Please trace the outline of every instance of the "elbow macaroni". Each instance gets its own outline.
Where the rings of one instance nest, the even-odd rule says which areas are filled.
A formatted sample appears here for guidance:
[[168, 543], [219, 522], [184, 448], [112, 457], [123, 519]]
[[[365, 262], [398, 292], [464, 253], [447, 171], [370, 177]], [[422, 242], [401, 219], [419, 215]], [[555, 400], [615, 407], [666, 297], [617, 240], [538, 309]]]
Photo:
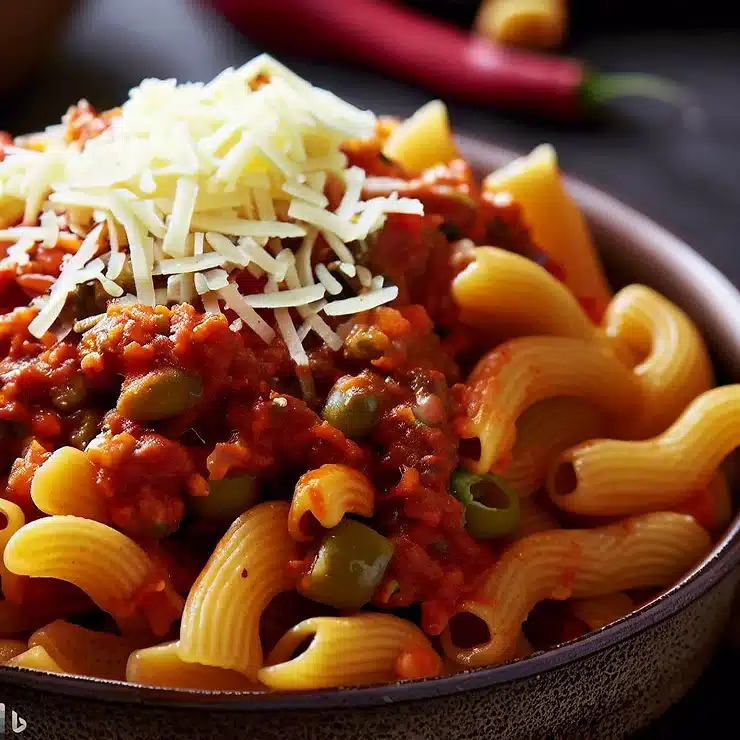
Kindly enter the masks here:
[[71, 515], [103, 522], [109, 521], [104, 503], [96, 484], [94, 467], [84, 452], [72, 447], [62, 447], [56, 451], [39, 467], [34, 476], [31, 487], [31, 498], [41, 512], [51, 515]]
[[305, 474], [296, 483], [288, 518], [288, 529], [294, 540], [301, 541], [310, 541], [311, 535], [306, 532], [306, 518], [313, 518], [323, 527], [327, 529], [335, 527], [345, 515], [351, 513], [366, 517], [372, 517], [375, 506], [375, 491], [367, 476], [357, 470], [341, 464], [326, 464]]
[[521, 207], [536, 244], [565, 268], [565, 284], [579, 300], [592, 301], [595, 315], [601, 315], [610, 300], [610, 291], [584, 218], [575, 202], [566, 190], [559, 171], [556, 153], [551, 145], [540, 145], [527, 156], [519, 158], [490, 174], [483, 183], [483, 189], [495, 193], [509, 193]]
[[468, 649], [455, 645], [452, 623], [442, 635], [442, 644], [447, 657], [466, 667], [478, 666], [501, 662], [514, 656], [522, 623], [535, 605], [545, 599], [589, 598], [620, 590], [662, 586], [671, 583], [699, 561], [709, 550], [711, 541], [706, 531], [689, 516], [671, 513], [652, 513], [607, 526], [588, 530], [563, 530], [543, 532], [526, 537], [510, 546], [492, 570], [486, 583], [474, 599], [462, 603], [456, 612], [472, 614], [487, 625], [489, 640]]
[[549, 335], [585, 339], [597, 339], [600, 335], [598, 328], [592, 323], [568, 288], [535, 262], [512, 252], [492, 247], [480, 247], [475, 250], [475, 258], [452, 282], [452, 295], [460, 309], [460, 318], [466, 324], [489, 331], [499, 340], [529, 335]]
[[[145, 609], [153, 630], [164, 634], [181, 609], [168, 584], [159, 576], [157, 567], [148, 554], [127, 536], [102, 523], [73, 516], [50, 516], [28, 523], [13, 535], [5, 548], [4, 557], [5, 566], [13, 573], [24, 576], [55, 578], [69, 582], [79, 587], [104, 611], [116, 618], [126, 618], [135, 612], [138, 605]], [[148, 592], [152, 595], [152, 600], [143, 600]]]
[[287, 568], [289, 561], [296, 556], [296, 546], [288, 531], [289, 506], [282, 501], [257, 505], [239, 517], [217, 545], [206, 566], [188, 595], [182, 619], [178, 655], [183, 661], [236, 670], [252, 680], [262, 666], [263, 657], [258, 625], [262, 613], [274, 596], [293, 587]]
[[[286, 633], [277, 644], [268, 658], [267, 665], [259, 671], [259, 680], [272, 690], [303, 690], [335, 687], [344, 685], [387, 682], [406, 677], [423, 677], [409, 674], [420, 663], [425, 676], [438, 675], [441, 671], [441, 659], [434, 651], [425, 634], [409, 621], [390, 615], [376, 614], [358, 614], [350, 617], [316, 617], [301, 622]], [[307, 639], [312, 641], [298, 657], [292, 657], [293, 653]]]
[[559, 454], [572, 445], [600, 436], [606, 431], [605, 417], [596, 406], [582, 399], [571, 397], [557, 397], [538, 402], [525, 411], [516, 423], [516, 442], [511, 453], [511, 458], [498, 472], [523, 497], [528, 497], [544, 484], [550, 462]]
[[697, 329], [683, 311], [659, 294], [643, 285], [630, 285], [619, 292], [611, 301], [604, 319], [606, 335], [624, 342], [645, 359], [634, 368], [642, 390], [642, 409], [635, 423], [631, 437], [644, 439], [664, 431], [683, 411], [692, 400], [714, 385], [713, 372], [705, 344]]
[[476, 473], [488, 472], [505, 461], [516, 441], [516, 422], [527, 409], [539, 401], [558, 396], [573, 396], [593, 402], [610, 417], [614, 425], [625, 426], [639, 407], [640, 399], [639, 389], [631, 371], [591, 342], [563, 337], [528, 337], [508, 341], [486, 355], [476, 365], [468, 381], [470, 392], [467, 407], [467, 419], [460, 430], [460, 437], [478, 439], [480, 443], [479, 459], [463, 458], [463, 464]]
[[179, 656], [177, 642], [171, 642], [141, 649], [130, 654], [125, 669], [125, 679], [132, 683], [161, 687], [176, 688], [236, 691], [254, 690], [260, 688], [256, 683], [251, 682], [243, 675], [235, 671], [184, 661]]
[[591, 441], [567, 450], [551, 465], [547, 485], [551, 499], [562, 509], [576, 513], [606, 515], [627, 515], [651, 510], [672, 508], [679, 505], [693, 493], [708, 486], [720, 464], [740, 443], [740, 426], [736, 423], [740, 410], [740, 385], [730, 385], [709, 390], [696, 398], [674, 424], [659, 436], [643, 441], [630, 441], [607, 439]]

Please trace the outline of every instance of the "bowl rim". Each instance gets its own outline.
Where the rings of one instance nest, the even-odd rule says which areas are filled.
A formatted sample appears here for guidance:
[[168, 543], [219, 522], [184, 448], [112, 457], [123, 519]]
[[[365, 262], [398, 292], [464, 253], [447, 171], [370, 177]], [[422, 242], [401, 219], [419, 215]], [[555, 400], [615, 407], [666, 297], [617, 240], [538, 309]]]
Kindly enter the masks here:
[[[567, 663], [575, 663], [636, 636], [683, 610], [723, 580], [740, 562], [740, 516], [739, 512], [710, 553], [691, 571], [669, 589], [628, 615], [600, 629], [546, 651], [500, 665], [471, 669], [449, 676], [379, 685], [275, 694], [152, 687], [118, 681], [0, 666], [0, 685], [7, 684], [63, 695], [123, 704], [133, 703], [164, 708], [183, 708], [254, 712], [354, 708], [369, 707], [448, 696], [460, 692], [494, 687], [551, 671]], [[724, 275], [684, 242], [631, 207], [574, 177], [565, 176], [567, 186], [591, 220], [629, 241], [640, 241], [639, 252], [651, 252], [683, 274], [689, 274], [703, 284], [702, 308], [714, 306], [715, 317], [731, 315], [726, 308], [734, 303], [740, 310], [740, 293]], [[483, 162], [489, 170], [521, 155], [474, 137], [461, 135], [456, 139], [475, 168]], [[721, 330], [722, 340], [740, 348], [740, 323], [739, 319], [735, 325], [714, 322]], [[740, 360], [731, 357], [729, 364], [740, 376]]]

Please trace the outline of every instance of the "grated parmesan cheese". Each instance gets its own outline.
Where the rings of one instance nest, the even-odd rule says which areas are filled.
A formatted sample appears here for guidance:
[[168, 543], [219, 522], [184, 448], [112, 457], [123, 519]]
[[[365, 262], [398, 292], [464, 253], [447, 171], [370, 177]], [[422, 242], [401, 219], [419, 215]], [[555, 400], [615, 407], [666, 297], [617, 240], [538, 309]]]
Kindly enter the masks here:
[[[366, 174], [360, 167], [349, 167], [340, 146], [348, 138], [367, 138], [374, 132], [376, 117], [307, 82], [265, 54], [236, 69], [226, 69], [209, 83], [178, 84], [175, 80], [145, 79], [134, 89], [109, 127], [82, 147], [65, 143], [59, 126], [42, 135], [48, 143], [43, 152], [10, 146], [0, 167], [0, 207], [5, 198], [20, 199], [25, 204], [25, 225], [0, 230], [0, 241], [10, 242], [5, 260], [27, 261], [34, 244], [67, 244], [71, 234], [60, 231], [58, 214], [66, 214], [70, 230], [82, 239], [79, 250], [64, 262], [60, 274], [28, 329], [39, 338], [56, 323], [71, 290], [81, 282], [97, 280], [116, 302], [173, 303], [200, 300], [206, 313], [221, 313], [220, 302], [240, 317], [230, 325], [235, 332], [247, 327], [268, 343], [279, 333], [297, 365], [309, 365], [303, 342], [312, 332], [334, 350], [341, 349], [343, 338], [320, 316], [345, 316], [395, 299], [398, 291], [356, 261], [363, 253], [363, 240], [383, 225], [387, 213], [424, 214], [421, 202], [397, 195], [362, 200]], [[319, 233], [338, 260], [341, 273], [357, 280], [366, 292], [353, 298], [333, 299], [345, 288], [322, 262], [317, 262], [314, 249]], [[268, 281], [263, 293], [248, 295], [241, 292], [234, 273], [241, 270]], [[325, 189], [330, 178], [344, 182], [344, 193], [335, 211], [331, 211]], [[130, 259], [135, 297], [116, 283]], [[289, 309], [295, 309], [304, 321], [297, 330]], [[253, 89], [249, 82], [262, 73], [267, 81]]]

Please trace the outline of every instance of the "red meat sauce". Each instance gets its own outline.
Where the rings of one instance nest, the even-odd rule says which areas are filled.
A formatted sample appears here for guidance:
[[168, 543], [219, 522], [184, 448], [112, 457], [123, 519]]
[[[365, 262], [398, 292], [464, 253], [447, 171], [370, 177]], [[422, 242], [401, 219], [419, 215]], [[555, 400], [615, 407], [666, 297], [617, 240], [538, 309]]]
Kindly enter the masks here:
[[[95, 412], [100, 420], [87, 449], [113, 525], [153, 551], [171, 571], [168, 542], [185, 542], [192, 526], [186, 514], [189, 497], [208, 494], [208, 479], [250, 473], [260, 480], [262, 499], [289, 498], [296, 478], [305, 471], [327, 463], [343, 463], [365, 471], [378, 487], [377, 514], [372, 524], [396, 544], [396, 554], [378, 593], [378, 605], [389, 608], [422, 602], [427, 630], [439, 632], [447, 615], [491, 559], [489, 551], [469, 538], [464, 528], [461, 505], [448, 492], [448, 479], [457, 462], [457, 440], [451, 428], [455, 395], [449, 390], [459, 379], [458, 367], [445, 352], [422, 305], [378, 308], [357, 318], [341, 353], [330, 352], [323, 344], [310, 352], [318, 396], [313, 409], [302, 399], [291, 359], [280, 340], [267, 345], [249, 331], [232, 332], [227, 316], [203, 314], [190, 305], [151, 308], [138, 305], [110, 305], [104, 318], [80, 337], [73, 332], [57, 342], [51, 334], [37, 341], [26, 329], [36, 310], [22, 307], [0, 316], [0, 421], [10, 442], [3, 462], [7, 476], [4, 497], [20, 505], [30, 519], [40, 516], [30, 497], [32, 476], [53, 450], [70, 443], [75, 431], [73, 416], [82, 410]], [[120, 388], [145, 373], [161, 367], [177, 367], [202, 377], [203, 391], [198, 404], [183, 415], [145, 426], [124, 417], [115, 410]], [[381, 413], [370, 437], [354, 442], [319, 416], [327, 391], [340, 376], [350, 383], [368, 385], [378, 397]], [[86, 390], [84, 408], [69, 414], [53, 406], [55, 392], [82, 377]], [[192, 567], [180, 583], [192, 582], [198, 569]]]

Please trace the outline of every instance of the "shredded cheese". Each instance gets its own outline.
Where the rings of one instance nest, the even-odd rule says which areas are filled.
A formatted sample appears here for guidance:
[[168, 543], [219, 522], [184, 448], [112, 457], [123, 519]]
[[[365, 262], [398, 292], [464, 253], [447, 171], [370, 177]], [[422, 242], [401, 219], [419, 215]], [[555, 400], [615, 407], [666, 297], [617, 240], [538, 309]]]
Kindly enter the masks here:
[[[208, 83], [177, 84], [175, 80], [145, 79], [134, 89], [109, 127], [80, 147], [65, 143], [60, 126], [43, 134], [46, 145], [42, 152], [24, 148], [25, 139], [6, 149], [0, 168], [0, 207], [7, 197], [24, 204], [24, 225], [0, 230], [0, 242], [10, 242], [2, 265], [24, 263], [38, 242], [47, 247], [70, 244], [71, 231], [83, 241], [75, 254], [66, 260], [49, 294], [34, 303], [41, 308], [28, 329], [39, 338], [54, 325], [75, 285], [96, 280], [117, 303], [136, 301], [148, 304], [200, 301], [206, 313], [222, 313], [221, 303], [240, 318], [230, 324], [233, 331], [251, 330], [268, 343], [279, 333], [296, 365], [309, 366], [303, 343], [312, 332], [335, 351], [342, 347], [342, 337], [320, 316], [344, 316], [394, 300], [398, 291], [362, 265], [365, 239], [383, 225], [387, 213], [424, 214], [421, 202], [397, 195], [362, 200], [366, 171], [348, 166], [340, 145], [348, 138], [367, 138], [374, 132], [376, 117], [305, 81], [265, 54], [236, 69], [227, 69]], [[351, 298], [335, 299], [345, 288], [322, 261], [327, 251], [314, 249], [319, 235], [336, 257], [340, 273], [359, 281], [363, 294]], [[264, 292], [241, 293], [239, 271], [267, 280]], [[330, 179], [345, 184], [339, 206], [332, 212], [325, 189]], [[118, 282], [128, 262], [133, 276], [136, 295], [126, 294]], [[290, 309], [302, 316], [303, 324], [296, 330]], [[261, 85], [250, 85], [261, 74]]]

